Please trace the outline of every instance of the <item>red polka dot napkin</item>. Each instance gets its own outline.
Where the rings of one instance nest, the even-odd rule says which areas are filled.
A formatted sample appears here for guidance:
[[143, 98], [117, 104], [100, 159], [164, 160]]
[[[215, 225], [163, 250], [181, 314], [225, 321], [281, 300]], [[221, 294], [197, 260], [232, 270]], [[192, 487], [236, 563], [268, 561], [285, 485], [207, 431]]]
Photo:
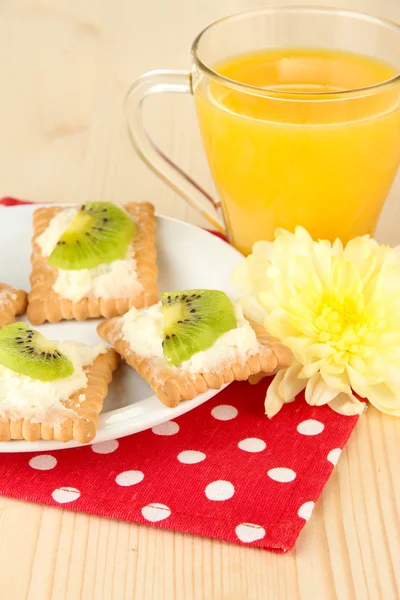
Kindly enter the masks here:
[[282, 552], [292, 549], [302, 528], [311, 515], [313, 508], [339, 457], [341, 451], [357, 422], [358, 417], [345, 417], [337, 414], [328, 407], [311, 407], [300, 397], [293, 403], [285, 405], [279, 414], [270, 421], [264, 416], [264, 400], [269, 378], [254, 386], [244, 383], [233, 383], [212, 399], [183, 416], [138, 434], [81, 448], [45, 453], [0, 454], [0, 494], [16, 498], [127, 521], [216, 538], [222, 540]]

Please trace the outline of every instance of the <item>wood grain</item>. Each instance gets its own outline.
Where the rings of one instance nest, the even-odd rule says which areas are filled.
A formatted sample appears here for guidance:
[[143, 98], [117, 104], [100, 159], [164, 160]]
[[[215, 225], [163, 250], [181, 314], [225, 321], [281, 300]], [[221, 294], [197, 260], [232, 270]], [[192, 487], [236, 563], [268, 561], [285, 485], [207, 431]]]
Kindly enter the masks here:
[[[297, 545], [289, 555], [279, 555], [205, 539], [0, 498], [0, 600], [165, 600], [336, 600], [397, 600], [400, 596], [400, 422], [370, 409], [362, 418]], [[114, 0], [4, 0], [0, 4], [0, 77], [3, 84], [0, 98], [1, 164], [0, 195], [11, 195], [35, 201], [56, 202], [80, 202], [102, 198], [116, 201], [151, 200], [159, 212], [203, 225], [199, 216], [149, 172], [130, 148], [123, 117], [123, 99], [128, 85], [144, 71], [156, 68], [189, 68], [189, 46], [196, 33], [211, 20], [232, 12], [261, 5], [258, 0]], [[151, 99], [145, 116], [158, 144], [212, 192], [212, 187], [195, 122], [194, 109], [187, 97]], [[398, 179], [386, 205], [378, 232], [381, 240], [399, 244], [399, 183]], [[331, 0], [328, 4], [367, 11], [400, 21], [399, 0]]]

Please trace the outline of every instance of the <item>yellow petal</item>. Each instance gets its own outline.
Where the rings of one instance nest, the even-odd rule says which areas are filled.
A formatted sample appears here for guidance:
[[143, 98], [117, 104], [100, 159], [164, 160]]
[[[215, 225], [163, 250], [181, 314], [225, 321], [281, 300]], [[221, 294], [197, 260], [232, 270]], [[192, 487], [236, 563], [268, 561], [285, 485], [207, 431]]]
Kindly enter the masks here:
[[377, 287], [381, 287], [385, 290], [396, 291], [400, 289], [400, 265], [389, 265], [381, 271], [377, 279], [376, 283]]
[[347, 367], [347, 371], [349, 378], [351, 387], [356, 393], [362, 397], [366, 397], [366, 391], [370, 385], [376, 385], [382, 382], [382, 377], [378, 377], [373, 373], [367, 373], [363, 374], [357, 371], [349, 365]]
[[298, 394], [304, 389], [306, 385], [306, 381], [298, 378], [298, 376], [303, 366], [295, 361], [286, 371], [279, 385], [279, 394], [282, 399], [286, 403], [293, 401]]
[[335, 350], [330, 345], [321, 343], [317, 343], [315, 344], [311, 344], [309, 348], [309, 349], [313, 356], [320, 358], [325, 358], [334, 354], [335, 354]]
[[309, 285], [309, 280], [313, 267], [310, 257], [306, 256], [294, 256], [288, 265], [288, 272], [287, 274], [294, 285], [298, 288], [305, 288]]
[[326, 285], [329, 281], [330, 277], [332, 260], [332, 251], [330, 246], [325, 246], [321, 244], [314, 244], [312, 256], [313, 264], [315, 271], [322, 285]]
[[338, 364], [335, 364], [337, 356], [337, 354], [333, 354], [329, 359], [322, 363], [322, 369], [327, 375], [336, 376], [340, 376], [345, 372], [346, 363], [342, 362]]
[[263, 324], [265, 319], [266, 313], [265, 309], [260, 305], [254, 296], [247, 295], [240, 297], [240, 302], [243, 312], [246, 317], [251, 319], [260, 324]]
[[332, 245], [332, 252], [333, 256], [337, 257], [341, 257], [343, 254], [343, 245], [340, 239], [335, 239], [334, 243]]
[[378, 406], [380, 407], [375, 406], [379, 411], [385, 414], [395, 417], [400, 417], [400, 407], [395, 408], [391, 409], [383, 406]]
[[308, 380], [306, 388], [305, 397], [308, 404], [312, 406], [319, 406], [327, 403], [331, 401], [334, 397], [338, 395], [338, 390], [334, 390], [330, 388], [326, 385], [324, 381], [318, 373]]
[[254, 296], [259, 305], [263, 308], [266, 314], [268, 314], [275, 309], [279, 309], [279, 303], [274, 293], [271, 291], [263, 289], [255, 293], [254, 292]]
[[274, 253], [274, 245], [272, 242], [264, 241], [257, 241], [253, 246], [253, 254], [261, 257], [269, 261], [272, 261]]
[[359, 274], [354, 264], [348, 262], [338, 261], [336, 258], [333, 262], [332, 267], [330, 285], [334, 288], [342, 289], [348, 295], [353, 295], [355, 296], [359, 294], [361, 290], [361, 283], [359, 278]]
[[366, 403], [360, 401], [351, 394], [340, 393], [329, 403], [329, 407], [334, 411], [342, 415], [347, 416], [353, 416], [362, 414], [366, 408]]
[[348, 377], [346, 373], [339, 375], [332, 375], [325, 370], [321, 370], [320, 374], [324, 381], [327, 386], [340, 392], [347, 393], [351, 393], [351, 389], [349, 383]]
[[346, 260], [356, 265], [360, 265], [365, 261], [371, 256], [378, 246], [377, 242], [368, 236], [364, 236], [358, 237], [349, 241], [344, 249], [343, 255]]
[[307, 364], [304, 366], [299, 374], [299, 378], [304, 379], [308, 379], [319, 373], [320, 369], [324, 362], [324, 359], [320, 359], [322, 360], [317, 361]]
[[352, 368], [360, 373], [364, 373], [368, 371], [367, 365], [363, 359], [357, 355], [351, 354], [349, 357], [348, 363]]
[[360, 264], [358, 265], [358, 269], [361, 281], [364, 288], [364, 294], [366, 286], [368, 286], [370, 282], [376, 278], [377, 273], [376, 264], [377, 264], [376, 257], [373, 253]]
[[279, 387], [287, 369], [283, 369], [277, 373], [268, 388], [265, 400], [265, 414], [270, 418], [276, 415], [281, 409], [284, 403], [284, 400], [281, 396], [279, 392]]
[[250, 281], [249, 275], [248, 264], [246, 260], [236, 266], [233, 271], [232, 276], [232, 280], [237, 290], [241, 292], [247, 292], [252, 291]]
[[304, 365], [308, 363], [310, 356], [309, 352], [309, 348], [310, 340], [305, 337], [296, 337], [292, 336], [294, 337], [289, 337], [282, 340], [285, 345], [289, 347], [292, 351], [297, 361]]
[[384, 409], [391, 411], [397, 411], [400, 407], [400, 389], [395, 392], [390, 389], [386, 384], [382, 383], [375, 386], [369, 386], [366, 392], [366, 398], [379, 410], [384, 411]]
[[296, 226], [295, 231], [295, 236], [305, 244], [308, 245], [312, 245], [313, 241], [312, 237], [311, 236], [306, 229], [301, 226]]
[[295, 325], [295, 321], [286, 313], [280, 309], [276, 309], [270, 314], [265, 318], [265, 327], [271, 334], [279, 339], [285, 344], [287, 339], [293, 337], [297, 337], [299, 333], [298, 329]]

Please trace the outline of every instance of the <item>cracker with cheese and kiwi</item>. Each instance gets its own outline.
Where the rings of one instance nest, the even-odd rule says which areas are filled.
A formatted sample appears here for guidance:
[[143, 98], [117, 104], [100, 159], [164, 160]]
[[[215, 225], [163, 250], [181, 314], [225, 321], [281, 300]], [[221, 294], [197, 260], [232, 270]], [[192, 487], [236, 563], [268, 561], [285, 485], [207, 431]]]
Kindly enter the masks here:
[[47, 440], [58, 440], [64, 442], [72, 440], [82, 443], [89, 443], [95, 437], [98, 420], [113, 372], [117, 368], [119, 357], [115, 351], [102, 345], [90, 346], [71, 341], [52, 342], [24, 323], [14, 323], [0, 329], [0, 441], [23, 439], [28, 441]]
[[182, 401], [193, 399], [196, 395], [210, 389], [217, 389], [235, 380], [247, 380], [250, 376], [261, 372], [271, 373], [280, 368], [289, 366], [292, 359], [291, 352], [259, 325], [250, 322], [244, 317], [239, 304], [234, 304], [223, 291], [199, 289], [161, 294], [161, 302], [147, 308], [140, 309], [132, 308], [123, 316], [104, 321], [97, 328], [99, 335], [112, 344], [120, 355], [147, 381], [162, 403], [173, 408]]
[[12, 287], [4, 283], [0, 283], [0, 327], [13, 323], [18, 315], [24, 314], [27, 306], [27, 295], [24, 291]]
[[155, 233], [156, 226], [153, 206], [148, 203], [130, 203], [120, 206], [106, 202], [91, 202], [79, 207], [66, 208], [58, 207], [39, 208], [35, 211], [33, 219], [31, 290], [28, 296], [27, 316], [32, 324], [38, 325], [46, 321], [77, 320], [122, 315], [132, 307], [140, 308], [149, 306], [158, 301], [158, 296]]

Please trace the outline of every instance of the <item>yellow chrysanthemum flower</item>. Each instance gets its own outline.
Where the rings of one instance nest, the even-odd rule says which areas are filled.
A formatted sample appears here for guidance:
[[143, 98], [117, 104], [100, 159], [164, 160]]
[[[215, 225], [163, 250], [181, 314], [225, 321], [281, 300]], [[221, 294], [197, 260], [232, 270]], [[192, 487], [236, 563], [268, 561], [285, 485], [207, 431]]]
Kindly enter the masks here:
[[275, 242], [256, 242], [252, 254], [234, 270], [234, 282], [243, 295], [241, 299], [246, 314], [260, 323], [292, 350], [294, 357], [292, 366], [279, 372], [270, 386], [266, 398], [266, 413], [270, 418], [277, 413], [285, 402], [291, 402], [299, 392], [305, 389], [305, 398], [310, 405], [328, 404], [333, 410], [348, 415], [360, 414], [366, 405], [353, 395], [369, 400], [380, 411], [400, 417], [400, 258], [395, 249], [380, 245], [368, 236], [353, 239], [344, 247], [338, 239], [332, 244], [327, 241], [315, 242], [303, 228], [298, 227], [294, 234], [278, 229]]

